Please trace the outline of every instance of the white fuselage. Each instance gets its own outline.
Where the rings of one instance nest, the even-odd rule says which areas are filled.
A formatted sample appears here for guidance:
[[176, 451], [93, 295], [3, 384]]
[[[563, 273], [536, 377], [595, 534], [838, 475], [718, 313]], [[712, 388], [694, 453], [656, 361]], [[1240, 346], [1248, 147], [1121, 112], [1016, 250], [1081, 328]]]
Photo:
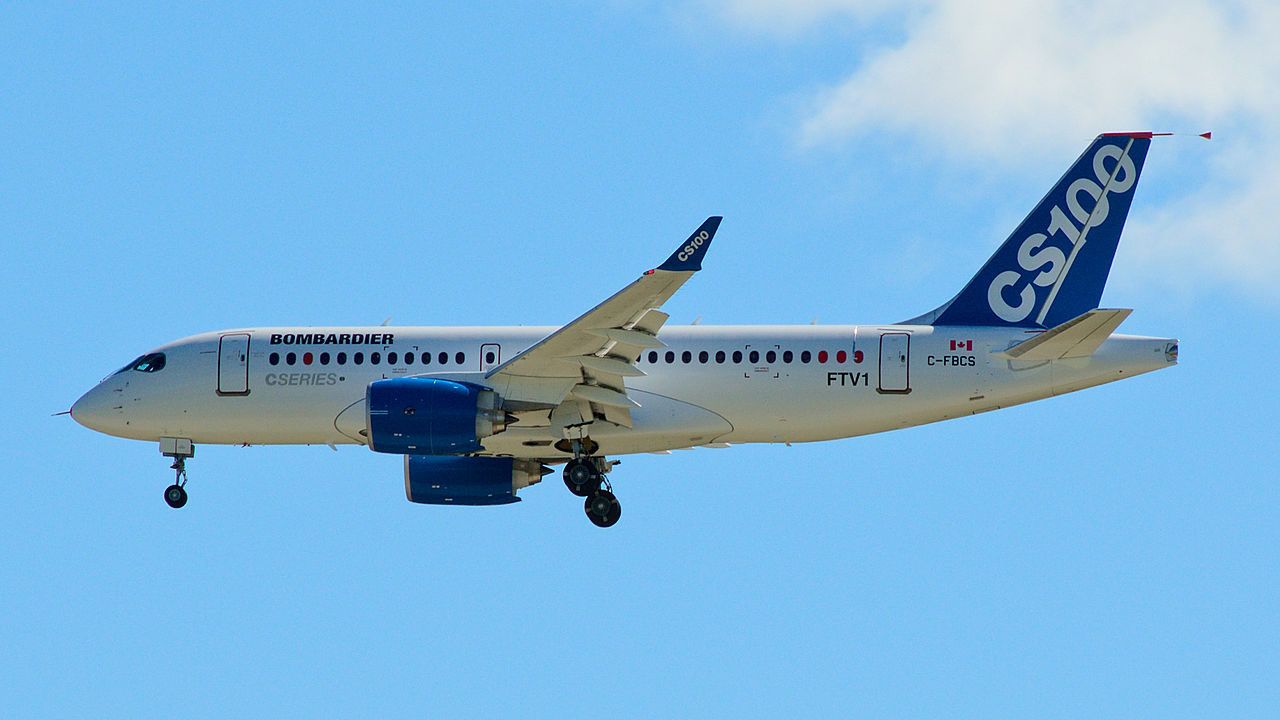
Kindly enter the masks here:
[[[861, 435], [933, 422], [1040, 399], [1175, 365], [1176, 340], [1113, 335], [1090, 357], [1036, 362], [1012, 361], [993, 355], [1032, 336], [1026, 330], [1005, 328], [910, 325], [855, 326], [689, 326], [664, 328], [658, 336], [667, 348], [643, 351], [635, 365], [646, 375], [627, 379], [628, 395], [641, 406], [631, 410], [632, 428], [594, 421], [588, 431], [604, 455], [657, 451], [715, 443], [806, 442]], [[102, 432], [133, 439], [185, 438], [199, 444], [368, 444], [364, 396], [370, 382], [394, 377], [431, 376], [487, 384], [505, 398], [508, 388], [485, 379], [485, 373], [556, 330], [550, 327], [378, 327], [374, 328], [256, 328], [195, 335], [156, 349], [165, 356], [164, 368], [150, 373], [126, 369], [105, 379], [75, 404], [75, 419]], [[545, 411], [516, 412], [519, 419], [502, 432], [483, 439], [484, 453], [555, 461], [571, 457], [552, 445], [566, 436]]]

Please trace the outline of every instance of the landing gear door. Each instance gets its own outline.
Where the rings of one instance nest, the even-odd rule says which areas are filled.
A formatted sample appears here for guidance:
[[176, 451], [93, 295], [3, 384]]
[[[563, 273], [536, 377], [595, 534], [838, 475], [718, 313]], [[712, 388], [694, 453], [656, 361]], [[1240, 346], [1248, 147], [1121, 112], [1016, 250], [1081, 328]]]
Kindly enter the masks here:
[[906, 333], [882, 333], [880, 339], [879, 378], [878, 390], [880, 393], [905, 394], [910, 392], [909, 379], [909, 343], [910, 335]]
[[248, 379], [248, 353], [250, 334], [228, 334], [220, 337], [218, 360], [218, 376], [217, 395], [245, 395], [249, 394]]

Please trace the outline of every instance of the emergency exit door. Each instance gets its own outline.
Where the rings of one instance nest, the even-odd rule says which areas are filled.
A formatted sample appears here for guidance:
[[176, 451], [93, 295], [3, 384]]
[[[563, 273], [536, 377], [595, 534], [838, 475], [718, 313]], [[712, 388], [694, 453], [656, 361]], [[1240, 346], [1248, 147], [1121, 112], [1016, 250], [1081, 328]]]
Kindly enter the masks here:
[[496, 367], [501, 364], [501, 352], [499, 344], [491, 344], [487, 343], [481, 345], [480, 357], [481, 363], [481, 370], [486, 372]]
[[222, 395], [247, 395], [249, 391], [248, 382], [248, 351], [250, 334], [229, 334], [220, 337], [218, 360], [218, 379], [217, 394]]
[[909, 343], [910, 335], [906, 333], [882, 333], [880, 340], [879, 380], [878, 391], [882, 393], [895, 393], [904, 394], [910, 392], [909, 379]]

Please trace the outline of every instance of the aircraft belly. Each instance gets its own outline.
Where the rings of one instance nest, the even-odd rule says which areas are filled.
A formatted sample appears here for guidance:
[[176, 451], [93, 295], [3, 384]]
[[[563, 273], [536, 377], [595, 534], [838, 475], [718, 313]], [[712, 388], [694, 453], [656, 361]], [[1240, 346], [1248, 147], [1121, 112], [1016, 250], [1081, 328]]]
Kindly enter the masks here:
[[186, 437], [198, 443], [225, 444], [345, 444], [359, 441], [341, 433], [334, 423], [339, 411], [351, 404], [351, 389], [284, 388], [256, 385], [245, 396], [210, 396], [197, 406], [174, 408], [158, 417], [158, 433], [163, 436]]
[[[659, 451], [696, 446], [714, 442], [732, 430], [733, 426], [721, 415], [700, 406], [643, 390], [631, 390], [629, 394], [641, 407], [631, 409], [632, 428], [597, 421], [583, 428], [586, 435], [599, 444], [601, 454], [608, 455]], [[486, 454], [512, 455], [518, 457], [553, 458], [570, 456], [552, 447], [561, 438], [551, 426], [529, 426], [515, 423], [503, 432], [482, 440]]]

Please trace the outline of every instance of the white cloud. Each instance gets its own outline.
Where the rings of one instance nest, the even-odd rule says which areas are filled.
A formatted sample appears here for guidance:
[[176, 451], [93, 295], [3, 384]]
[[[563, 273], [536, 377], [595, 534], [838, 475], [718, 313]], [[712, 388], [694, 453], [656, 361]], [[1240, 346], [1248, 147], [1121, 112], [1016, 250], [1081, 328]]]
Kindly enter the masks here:
[[927, 4], [927, 0], [914, 1], [906, 0], [707, 0], [713, 12], [730, 24], [756, 33], [791, 36], [821, 23], [832, 17], [849, 17], [861, 20], [866, 20], [890, 11]]
[[1158, 118], [1204, 123], [1238, 112], [1261, 112], [1276, 105], [1269, 91], [1280, 77], [1280, 45], [1274, 42], [1277, 11], [1266, 7], [1247, 14], [1233, 14], [1199, 0], [1160, 3], [1132, 2], [1119, 9], [1115, 3], [1046, 1], [997, 4], [975, 0], [943, 0], [919, 17], [901, 45], [885, 49], [854, 70], [850, 77], [815, 100], [815, 109], [802, 124], [801, 141], [808, 146], [842, 140], [862, 131], [880, 129], [931, 134], [959, 153], [984, 153], [1004, 147], [1013, 133], [1034, 142], [1093, 135], [1098, 129], [1142, 129]]
[[1200, 184], [1171, 197], [1151, 214], [1161, 219], [1132, 228], [1138, 242], [1153, 245], [1139, 254], [1153, 264], [1209, 269], [1222, 280], [1242, 284], [1274, 298], [1280, 271], [1280, 252], [1267, 219], [1280, 195], [1280, 143], [1266, 140], [1280, 113], [1280, 5], [1268, 1], [1142, 0], [1120, 3], [1097, 0], [1031, 0], [1009, 3], [986, 0], [724, 0], [713, 5], [737, 27], [789, 37], [841, 17], [868, 27], [877, 19], [901, 17], [901, 40], [863, 56], [876, 42], [850, 37], [850, 73], [844, 80], [812, 96], [795, 130], [800, 147], [821, 148], [891, 135], [907, 137], [959, 163], [996, 161], [1016, 172], [1019, 164], [1069, 156], [1097, 132], [1117, 130], [1231, 130], [1208, 148], [1215, 158]]
[[1126, 226], [1125, 245], [1152, 273], [1153, 280], [1193, 293], [1207, 279], [1223, 280], [1258, 298], [1273, 301], [1280, 300], [1280, 239], [1277, 235], [1275, 216], [1280, 197], [1280, 138], [1257, 143], [1236, 143], [1216, 156], [1205, 183], [1151, 211], [1135, 215]]

